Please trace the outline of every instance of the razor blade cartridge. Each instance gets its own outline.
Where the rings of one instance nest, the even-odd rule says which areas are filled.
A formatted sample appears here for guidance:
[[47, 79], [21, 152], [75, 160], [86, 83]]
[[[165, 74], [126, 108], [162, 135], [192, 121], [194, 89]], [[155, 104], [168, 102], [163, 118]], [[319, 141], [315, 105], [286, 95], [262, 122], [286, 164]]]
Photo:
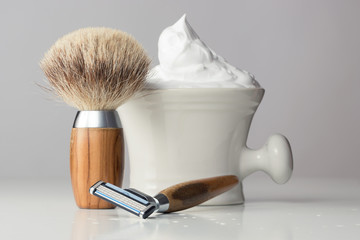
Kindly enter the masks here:
[[105, 200], [110, 202], [115, 205], [135, 215], [145, 219], [155, 211], [157, 210], [157, 206], [155, 201], [152, 197], [137, 190], [133, 189], [123, 189], [108, 183], [102, 182], [104, 181], [99, 181], [90, 188], [90, 193]]

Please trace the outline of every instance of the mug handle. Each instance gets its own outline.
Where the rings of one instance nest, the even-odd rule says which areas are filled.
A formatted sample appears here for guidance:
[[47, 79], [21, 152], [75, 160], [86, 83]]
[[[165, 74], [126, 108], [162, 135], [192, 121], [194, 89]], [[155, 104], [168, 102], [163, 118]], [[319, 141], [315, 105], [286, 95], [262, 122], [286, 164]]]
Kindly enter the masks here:
[[253, 150], [246, 147], [242, 150], [240, 161], [240, 173], [239, 177], [241, 181], [247, 176], [251, 174], [256, 171], [263, 171], [269, 175], [277, 184], [282, 184], [288, 181], [291, 176], [293, 169], [293, 158], [291, 148], [288, 140], [283, 135], [279, 134], [275, 134], [270, 136], [268, 140], [264, 146], [258, 150]]

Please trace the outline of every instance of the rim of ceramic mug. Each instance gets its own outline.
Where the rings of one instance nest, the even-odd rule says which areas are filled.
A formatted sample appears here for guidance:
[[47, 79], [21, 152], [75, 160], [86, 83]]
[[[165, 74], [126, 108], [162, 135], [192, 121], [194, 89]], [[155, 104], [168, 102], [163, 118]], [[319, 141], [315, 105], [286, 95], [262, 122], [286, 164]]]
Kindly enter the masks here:
[[260, 87], [261, 88], [179, 88], [159, 89], [148, 89], [146, 88], [137, 94], [139, 97], [139, 95], [142, 96], [150, 94], [165, 92], [186, 92], [184, 91], [193, 92], [224, 92], [228, 91], [237, 92], [235, 91], [242, 92], [265, 92], [265, 89]]

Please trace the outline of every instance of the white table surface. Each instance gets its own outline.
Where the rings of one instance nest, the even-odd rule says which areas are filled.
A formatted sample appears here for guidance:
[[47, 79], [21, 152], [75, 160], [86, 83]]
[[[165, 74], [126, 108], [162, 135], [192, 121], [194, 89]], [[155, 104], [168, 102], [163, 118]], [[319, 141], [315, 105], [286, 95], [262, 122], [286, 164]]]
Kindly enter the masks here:
[[294, 178], [284, 185], [276, 185], [267, 177], [256, 175], [244, 181], [244, 185], [246, 201], [244, 205], [222, 206], [202, 206], [171, 214], [154, 214], [151, 218], [144, 220], [129, 214], [121, 209], [105, 210], [86, 210], [78, 209], [73, 200], [70, 181], [62, 180], [13, 180], [1, 179], [0, 208], [0, 239], [130, 239], [254, 239], [280, 240], [291, 239], [324, 239], [328, 240], [337, 239], [356, 240], [360, 239], [360, 180], [342, 179], [298, 179]]

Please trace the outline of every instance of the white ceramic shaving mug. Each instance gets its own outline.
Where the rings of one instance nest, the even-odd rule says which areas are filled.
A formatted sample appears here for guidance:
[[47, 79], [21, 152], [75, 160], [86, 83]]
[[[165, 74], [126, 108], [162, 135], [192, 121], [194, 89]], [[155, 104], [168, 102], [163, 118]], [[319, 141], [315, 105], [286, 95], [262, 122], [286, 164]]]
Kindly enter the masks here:
[[227, 89], [221, 88], [193, 89], [177, 89], [155, 90], [148, 91], [145, 95], [130, 100], [118, 109], [123, 126], [128, 146], [130, 167], [130, 186], [150, 194], [155, 194], [169, 186], [189, 180], [229, 174], [237, 175], [240, 181], [239, 185], [231, 190], [207, 202], [206, 205], [217, 205], [242, 203], [244, 200], [241, 181], [250, 174], [259, 170], [266, 172], [276, 183], [285, 183], [291, 176], [293, 165], [291, 149], [288, 141], [284, 136], [277, 134], [270, 137], [265, 145], [260, 150], [252, 150], [246, 147], [246, 143], [250, 125], [254, 114], [264, 94], [264, 89]]

